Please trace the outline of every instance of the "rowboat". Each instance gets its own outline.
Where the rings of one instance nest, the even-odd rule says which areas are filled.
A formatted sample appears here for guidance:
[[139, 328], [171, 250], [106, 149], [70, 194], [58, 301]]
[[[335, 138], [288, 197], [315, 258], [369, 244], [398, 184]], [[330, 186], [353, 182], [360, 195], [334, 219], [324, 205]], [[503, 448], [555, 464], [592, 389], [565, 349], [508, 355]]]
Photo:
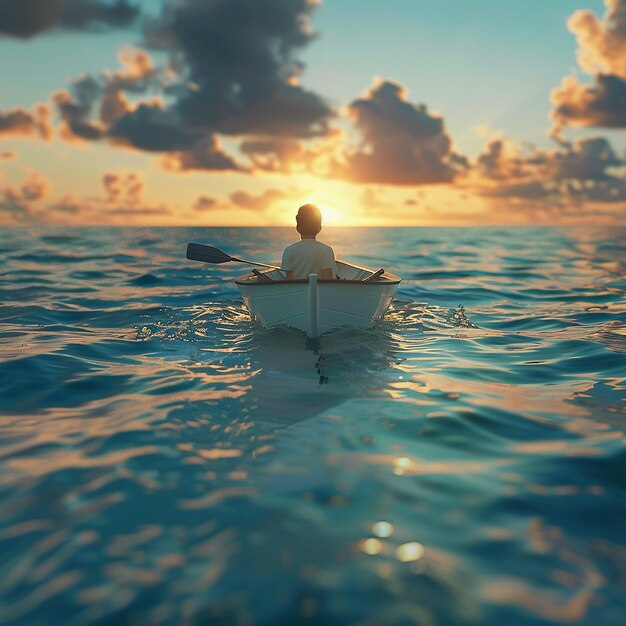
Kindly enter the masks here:
[[401, 279], [385, 270], [374, 270], [343, 261], [337, 261], [336, 279], [320, 279], [313, 273], [306, 279], [286, 280], [282, 271], [278, 269], [253, 270], [234, 280], [253, 319], [265, 327], [289, 326], [305, 332], [311, 338], [315, 338], [326, 332], [342, 327], [367, 328], [376, 320], [383, 317], [391, 303]]

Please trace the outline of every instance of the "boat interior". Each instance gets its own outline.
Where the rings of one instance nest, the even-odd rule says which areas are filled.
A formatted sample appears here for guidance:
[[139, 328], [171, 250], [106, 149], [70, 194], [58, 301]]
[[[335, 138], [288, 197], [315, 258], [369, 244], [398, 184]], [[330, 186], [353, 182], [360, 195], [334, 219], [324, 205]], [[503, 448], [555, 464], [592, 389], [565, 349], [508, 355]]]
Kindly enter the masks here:
[[[374, 270], [343, 261], [336, 261], [336, 275], [334, 279], [330, 280], [319, 280], [320, 283], [333, 283], [337, 281], [347, 281], [353, 283], [391, 283], [400, 282], [400, 278], [387, 272], [382, 268]], [[287, 281], [282, 270], [277, 269], [254, 269], [249, 273], [236, 279], [236, 283], [249, 284], [290, 283], [306, 283], [309, 279], [296, 279]]]

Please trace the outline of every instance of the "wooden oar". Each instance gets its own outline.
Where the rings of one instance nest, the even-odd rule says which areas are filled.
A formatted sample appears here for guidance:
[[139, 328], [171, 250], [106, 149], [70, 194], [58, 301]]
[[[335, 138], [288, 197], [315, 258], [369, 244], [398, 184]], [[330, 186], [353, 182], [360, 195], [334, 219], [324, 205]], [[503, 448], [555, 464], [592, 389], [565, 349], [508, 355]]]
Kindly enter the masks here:
[[186, 257], [187, 259], [210, 263], [219, 264], [229, 262], [237, 262], [275, 269], [281, 269], [278, 267], [258, 262], [250, 261], [234, 257], [215, 247], [196, 243], [189, 243], [187, 249]]

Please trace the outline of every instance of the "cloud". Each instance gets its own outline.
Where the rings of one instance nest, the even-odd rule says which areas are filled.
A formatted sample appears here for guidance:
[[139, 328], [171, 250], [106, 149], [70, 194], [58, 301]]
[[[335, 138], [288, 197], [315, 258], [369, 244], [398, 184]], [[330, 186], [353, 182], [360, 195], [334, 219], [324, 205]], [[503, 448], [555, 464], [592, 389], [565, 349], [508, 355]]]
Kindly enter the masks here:
[[565, 77], [561, 85], [553, 91], [550, 98], [554, 108], [550, 114], [555, 126], [553, 133], [557, 137], [562, 128], [570, 126], [589, 127], [626, 128], [626, 108], [623, 104], [626, 100], [626, 80], [614, 75], [606, 74], [600, 74], [595, 77], [593, 84], [581, 84], [576, 77]]
[[0, 35], [27, 39], [54, 29], [79, 30], [89, 30], [102, 29], [106, 27], [115, 28], [127, 27], [139, 16], [139, 9], [125, 0], [116, 0], [112, 2], [105, 2], [97, 0], [3, 0], [0, 4]]
[[143, 202], [144, 184], [140, 174], [136, 173], [122, 174], [110, 172], [105, 172], [102, 177], [102, 181], [106, 194], [106, 202], [111, 203], [121, 204], [128, 207], [135, 207]]
[[626, 77], [626, 0], [604, 0], [607, 9], [603, 19], [598, 18], [591, 10], [578, 10], [569, 19], [567, 24], [569, 29], [576, 37], [579, 47], [577, 53], [578, 62], [583, 70], [590, 74], [598, 72], [604, 72]]
[[[176, 120], [164, 113], [162, 104], [156, 97], [137, 106], [131, 104], [126, 93], [142, 94], [159, 83], [159, 76], [150, 56], [143, 50], [126, 46], [119, 53], [120, 69], [116, 71], [104, 71], [98, 76], [84, 75], [74, 80], [69, 89], [56, 92], [52, 97], [62, 121], [61, 135], [68, 141], [82, 140], [93, 141], [105, 138], [144, 150], [167, 150], [172, 143], [180, 145], [180, 131]], [[193, 145], [193, 138], [187, 138], [187, 144]], [[177, 136], [173, 138], [171, 128]]]
[[76, 139], [93, 140], [102, 138], [105, 134], [105, 129], [100, 122], [90, 121], [92, 110], [101, 93], [101, 86], [96, 79], [90, 76], [83, 76], [72, 83], [71, 91], [62, 90], [52, 95], [53, 101], [56, 105], [62, 121], [61, 134], [66, 140], [72, 141]]
[[246, 140], [241, 143], [239, 147], [240, 151], [250, 159], [254, 170], [259, 170], [271, 172], [281, 172], [286, 173], [291, 171], [294, 164], [299, 163], [304, 163], [307, 159], [307, 155], [305, 149], [300, 141], [293, 139], [260, 139]]
[[45, 105], [41, 104], [35, 106], [32, 112], [22, 108], [15, 108], [4, 113], [0, 110], [0, 136], [4, 134], [11, 134], [27, 136], [38, 136], [47, 141], [51, 139], [52, 131], [50, 124], [50, 109]]
[[16, 158], [16, 153], [12, 151], [2, 151], [4, 152], [0, 152], [0, 162], [4, 161], [8, 161], [12, 160]]
[[49, 207], [49, 211], [61, 213], [66, 216], [77, 216], [85, 207], [78, 197], [73, 194], [65, 194], [55, 202], [52, 203]]
[[37, 173], [33, 173], [27, 177], [22, 184], [20, 189], [23, 199], [27, 201], [37, 201], [45, 199], [47, 197], [50, 187], [48, 181], [41, 175]]
[[495, 139], [488, 142], [484, 152], [480, 154], [476, 160], [476, 166], [481, 175], [492, 180], [503, 180], [522, 177], [526, 175], [525, 165], [528, 159], [518, 155], [516, 146], [510, 142], [506, 142], [500, 139]]
[[171, 209], [165, 205], [164, 205], [154, 207], [148, 206], [138, 206], [134, 207], [130, 206], [124, 207], [118, 207], [108, 210], [102, 214], [103, 216], [116, 217], [122, 217], [126, 216], [130, 217], [141, 216], [139, 217], [158, 216], [164, 216], [171, 215], [172, 213]]
[[[218, 134], [245, 136], [259, 140], [320, 137], [331, 133], [330, 122], [336, 114], [323, 98], [299, 85], [297, 81], [304, 68], [296, 54], [315, 38], [310, 19], [315, 0], [170, 0], [165, 2], [160, 16], [145, 19], [144, 47], [170, 54], [166, 68], [156, 69], [146, 50], [126, 49], [119, 57], [123, 69], [96, 77], [84, 76], [75, 81], [70, 89], [57, 92], [54, 99], [62, 120], [61, 136], [69, 140], [106, 140], [139, 150], [170, 153], [160, 162], [171, 171], [206, 170], [245, 170], [219, 147]], [[131, 103], [127, 94], [144, 95], [154, 88], [166, 99], [152, 97]]]
[[238, 165], [236, 161], [222, 150], [219, 140], [216, 136], [211, 135], [197, 141], [195, 145], [189, 150], [166, 154], [161, 161], [163, 168], [169, 171], [176, 172], [181, 172], [197, 170], [240, 171], [245, 171], [243, 167]]
[[172, 208], [165, 203], [155, 205], [147, 202], [144, 196], [145, 186], [141, 174], [136, 172], [104, 172], [101, 177], [104, 194], [83, 198], [68, 192], [55, 200], [50, 200], [50, 183], [38, 173], [32, 173], [17, 187], [8, 187], [0, 190], [0, 223], [32, 223], [121, 224], [129, 223], [124, 219], [170, 217], [174, 215]]
[[603, 19], [598, 18], [591, 10], [576, 11], [568, 21], [568, 28], [576, 37], [578, 45], [577, 57], [579, 65], [584, 72], [593, 76], [592, 83], [583, 83], [574, 76], [565, 77], [560, 86], [553, 90], [551, 97], [553, 108], [551, 115], [554, 125], [551, 133], [558, 139], [562, 129], [569, 126], [588, 127], [626, 128], [626, 108], [624, 104], [626, 97], [626, 0], [604, 0], [607, 9]]
[[14, 222], [20, 222], [27, 221], [34, 214], [37, 203], [47, 198], [50, 190], [50, 184], [42, 175], [36, 172], [32, 172], [24, 180], [19, 187], [10, 186], [0, 190], [0, 218], [4, 217], [9, 219]]
[[349, 105], [348, 113], [361, 137], [360, 146], [354, 150], [346, 149], [342, 161], [336, 162], [331, 173], [333, 176], [350, 180], [354, 182], [396, 185], [416, 185], [452, 182], [456, 175], [467, 167], [467, 161], [454, 152], [452, 140], [446, 131], [443, 118], [428, 111], [426, 105], [409, 103], [406, 90], [398, 84], [390, 81], [377, 81], [366, 94]]
[[178, 112], [174, 108], [166, 107], [158, 97], [132, 104], [125, 93], [141, 94], [161, 84], [162, 75], [155, 67], [149, 54], [140, 49], [126, 47], [119, 54], [121, 69], [114, 72], [105, 72], [97, 77], [86, 75], [75, 80], [69, 90], [62, 90], [54, 94], [53, 98], [62, 120], [61, 135], [68, 141], [93, 141], [105, 139], [115, 144], [143, 151], [168, 153], [160, 162], [166, 170], [178, 172], [192, 170], [244, 170], [239, 164], [222, 150], [218, 138], [204, 130], [186, 127]]
[[95, 199], [95, 205], [89, 209], [100, 219], [112, 217], [117, 218], [123, 216], [133, 217], [140, 216], [164, 216], [173, 214], [171, 208], [163, 204], [156, 206], [152, 206], [146, 203], [144, 196], [145, 190], [145, 185], [141, 174], [136, 172], [125, 173], [121, 172], [104, 172], [101, 178], [106, 197], [99, 199]]
[[468, 180], [472, 180], [473, 190], [484, 196], [557, 203], [561, 206], [585, 203], [613, 203], [626, 202], [626, 180], [623, 175], [626, 161], [618, 156], [604, 137], [581, 138], [572, 143], [564, 143], [556, 150], [540, 150], [535, 148], [525, 151], [520, 150], [512, 141], [494, 140], [488, 143], [485, 150], [476, 160], [473, 171]]
[[204, 128], [209, 131], [235, 135], [294, 136], [307, 137], [324, 135], [328, 130], [328, 124], [334, 113], [324, 99], [299, 85], [297, 80], [305, 67], [295, 55], [316, 37], [311, 22], [311, 13], [317, 2], [313, 0], [180, 0], [166, 2], [161, 15], [147, 21], [145, 32], [146, 47], [167, 51], [176, 58], [172, 65], [180, 69], [179, 97], [174, 107], [186, 127]]
[[257, 195], [242, 190], [236, 191], [230, 195], [231, 202], [237, 207], [253, 211], [262, 212], [271, 208], [277, 203], [287, 200], [291, 200], [295, 197], [300, 197], [301, 193], [297, 191], [286, 192], [278, 189], [270, 188]]
[[219, 205], [218, 201], [216, 198], [204, 195], [200, 195], [197, 199], [193, 205], [193, 209], [197, 211], [206, 211], [216, 209]]
[[30, 205], [21, 195], [19, 191], [12, 187], [9, 187], [4, 189], [0, 190], [0, 222], [3, 217], [15, 222], [24, 221], [31, 211]]
[[160, 152], [175, 150], [185, 150], [193, 148], [203, 136], [195, 132], [186, 130], [182, 125], [174, 112], [164, 109], [160, 102], [152, 104], [141, 104], [135, 110], [120, 118], [109, 131], [111, 137], [140, 150]]
[[360, 200], [359, 202], [360, 206], [370, 211], [375, 211], [386, 208], [390, 208], [390, 203], [383, 200], [380, 196], [376, 189], [367, 186], [360, 195]]

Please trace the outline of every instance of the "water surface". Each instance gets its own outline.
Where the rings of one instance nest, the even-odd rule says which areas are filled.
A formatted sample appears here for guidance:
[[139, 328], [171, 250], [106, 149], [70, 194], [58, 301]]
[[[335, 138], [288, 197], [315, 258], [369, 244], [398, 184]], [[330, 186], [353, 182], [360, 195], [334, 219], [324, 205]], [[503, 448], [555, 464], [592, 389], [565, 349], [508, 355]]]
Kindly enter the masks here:
[[323, 336], [317, 349], [306, 346], [304, 335], [289, 329], [262, 330], [251, 323], [231, 279], [246, 269], [236, 265], [208, 266], [183, 259], [187, 241], [218, 244], [234, 255], [272, 262], [294, 235], [289, 229], [49, 229], [5, 229], [0, 235], [0, 623], [14, 625], [153, 625], [296, 626], [302, 624], [378, 626], [473, 624], [541, 625], [557, 623], [622, 626], [626, 621], [626, 229], [325, 229], [325, 238], [348, 260], [392, 270], [404, 279], [387, 319], [368, 331], [343, 330]]

